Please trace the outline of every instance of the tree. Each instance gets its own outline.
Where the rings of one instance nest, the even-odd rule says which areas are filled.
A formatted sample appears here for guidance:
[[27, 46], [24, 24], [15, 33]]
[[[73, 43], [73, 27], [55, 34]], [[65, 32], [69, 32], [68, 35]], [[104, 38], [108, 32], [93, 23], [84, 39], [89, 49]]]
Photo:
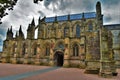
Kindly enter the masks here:
[[0, 25], [2, 23], [1, 20], [4, 16], [8, 15], [9, 14], [5, 11], [7, 10], [13, 10], [13, 8], [16, 4], [18, 0], [0, 0]]

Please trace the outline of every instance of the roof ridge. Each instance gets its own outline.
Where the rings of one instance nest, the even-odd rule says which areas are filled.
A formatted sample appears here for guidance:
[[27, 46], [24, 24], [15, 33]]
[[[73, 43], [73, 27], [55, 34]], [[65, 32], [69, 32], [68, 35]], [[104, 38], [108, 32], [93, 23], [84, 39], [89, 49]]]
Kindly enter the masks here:
[[[82, 15], [83, 13], [79, 13], [77, 14], [71, 14], [59, 16], [57, 16], [57, 21], [60, 21], [58, 22], [63, 21], [67, 21], [68, 19], [68, 15], [70, 15], [70, 20], [78, 20], [82, 19]], [[89, 18], [95, 18], [96, 16], [96, 12], [88, 12], [84, 13], [84, 17], [84, 18], [88, 19]], [[46, 17], [45, 22], [50, 23], [55, 21], [55, 16], [53, 17]]]
[[[70, 14], [66, 15], [68, 14], [64, 15], [60, 15], [56, 17], [59, 17], [66, 16], [71, 15], [69, 16], [74, 15], [78, 15], [83, 14], [83, 13], [72, 13], [74, 14]], [[87, 14], [90, 13], [88, 14], [93, 13], [97, 13], [95, 12], [84, 12], [84, 15], [85, 14]], [[56, 16], [52, 16], [50, 17], [45, 17], [48, 18], [54, 18]]]

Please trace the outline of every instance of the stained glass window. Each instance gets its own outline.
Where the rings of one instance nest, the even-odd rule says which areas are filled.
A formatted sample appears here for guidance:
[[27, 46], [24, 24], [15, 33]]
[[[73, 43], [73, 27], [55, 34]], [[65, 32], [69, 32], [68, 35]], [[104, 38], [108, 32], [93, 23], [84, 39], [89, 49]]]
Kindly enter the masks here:
[[76, 27], [76, 37], [80, 37], [80, 26], [78, 24]]
[[64, 46], [61, 42], [58, 46], [59, 48], [64, 49]]
[[93, 26], [91, 22], [88, 27], [89, 27], [89, 31], [92, 31], [93, 30]]

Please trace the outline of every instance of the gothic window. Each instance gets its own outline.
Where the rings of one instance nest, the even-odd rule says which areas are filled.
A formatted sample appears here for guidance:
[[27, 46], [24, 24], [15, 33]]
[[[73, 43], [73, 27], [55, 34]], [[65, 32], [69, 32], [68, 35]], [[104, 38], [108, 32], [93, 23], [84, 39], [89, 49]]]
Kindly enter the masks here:
[[50, 46], [47, 46], [46, 49], [46, 56], [49, 56], [50, 54]]
[[37, 47], [34, 47], [34, 55], [38, 54], [37, 53]]
[[59, 48], [64, 49], [64, 45], [63, 44], [59, 44]]
[[17, 43], [14, 43], [13, 46], [13, 55], [17, 50]]
[[74, 44], [73, 47], [73, 56], [78, 56], [79, 54], [79, 46], [76, 44]]
[[93, 26], [91, 22], [88, 27], [88, 30], [91, 31], [93, 30]]
[[15, 51], [15, 44], [13, 44], [13, 54]]
[[57, 48], [64, 49], [64, 44], [60, 42], [57, 47]]
[[80, 26], [78, 24], [76, 27], [76, 37], [80, 37]]
[[24, 42], [22, 49], [23, 47], [22, 51], [22, 55], [25, 55], [26, 44]]
[[67, 37], [68, 35], [68, 28], [66, 26], [64, 29], [64, 37]]

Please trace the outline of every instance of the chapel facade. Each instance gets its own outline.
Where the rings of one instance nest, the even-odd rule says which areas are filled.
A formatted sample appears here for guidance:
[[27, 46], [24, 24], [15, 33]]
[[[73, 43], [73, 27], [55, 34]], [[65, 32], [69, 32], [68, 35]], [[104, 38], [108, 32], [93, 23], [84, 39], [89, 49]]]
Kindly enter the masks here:
[[[8, 30], [6, 36], [6, 40], [4, 41], [2, 57], [2, 62], [18, 63], [27, 64], [48, 65], [54, 66], [73, 67], [85, 68], [87, 73], [90, 71], [98, 70], [100, 74], [100, 75], [104, 76], [104, 74], [109, 75], [104, 72], [110, 72], [109, 76], [116, 72], [116, 68], [114, 67], [115, 61], [113, 55], [114, 55], [113, 46], [113, 42], [111, 30], [108, 30], [103, 24], [103, 16], [101, 12], [101, 3], [97, 1], [96, 8], [96, 12], [83, 13], [79, 14], [72, 14], [60, 16], [50, 17], [45, 17], [41, 19], [39, 17], [38, 24], [39, 25], [35, 26], [34, 18], [32, 21], [28, 26], [27, 32], [27, 36], [26, 40], [22, 31], [22, 26], [20, 26], [20, 28], [15, 37], [13, 37], [12, 27]], [[36, 29], [38, 29], [38, 35], [37, 39], [34, 38]]]

